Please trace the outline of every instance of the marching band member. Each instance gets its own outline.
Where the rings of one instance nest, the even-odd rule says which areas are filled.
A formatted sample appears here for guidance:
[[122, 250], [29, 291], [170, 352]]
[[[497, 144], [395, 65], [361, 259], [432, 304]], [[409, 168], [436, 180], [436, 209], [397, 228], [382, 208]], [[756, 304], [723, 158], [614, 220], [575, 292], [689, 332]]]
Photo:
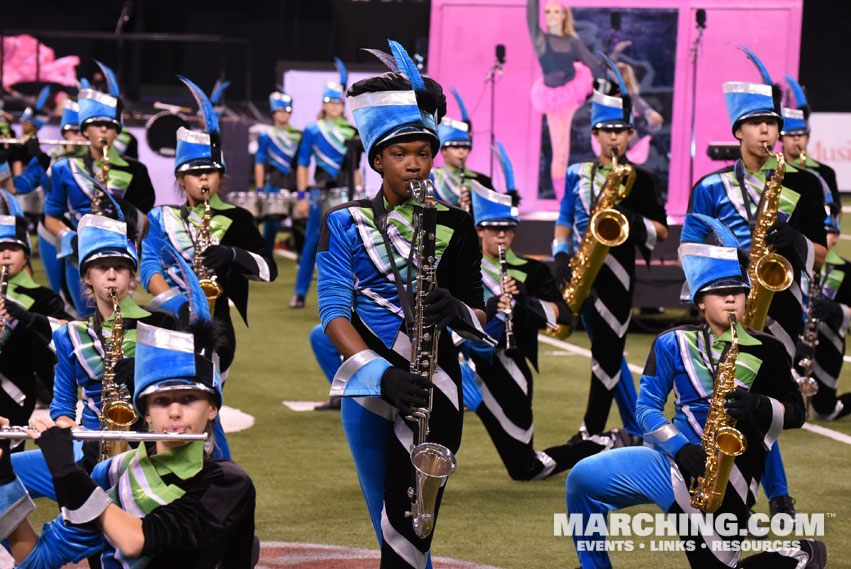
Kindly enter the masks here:
[[[155, 207], [148, 215], [148, 233], [142, 242], [141, 282], [154, 297], [150, 307], [169, 311], [178, 316], [188, 300], [189, 285], [185, 280], [175, 259], [163, 258], [162, 251], [173, 248], [192, 268], [212, 271], [222, 291], [215, 301], [212, 317], [224, 328], [225, 342], [216, 355], [222, 377], [226, 378], [235, 353], [235, 334], [228, 301], [232, 301], [247, 324], [248, 280], [271, 282], [277, 277], [277, 266], [258, 231], [251, 213], [244, 209], [224, 202], [219, 194], [226, 167], [222, 154], [221, 135], [216, 115], [208, 99], [201, 89], [185, 77], [180, 77], [192, 93], [199, 107], [206, 132], [191, 131], [184, 128], [178, 129], [175, 174], [177, 181], [186, 194], [186, 202], [180, 205]], [[201, 233], [209, 229], [211, 244], [202, 251], [198, 250]], [[209, 205], [209, 220], [205, 211]]]
[[[779, 88], [774, 87], [767, 70], [754, 54], [742, 46], [761, 74], [762, 83], [734, 81], [725, 83], [723, 87], [733, 136], [740, 142], [742, 158], [733, 165], [705, 176], [692, 189], [690, 211], [714, 217], [725, 223], [737, 236], [739, 247], [749, 252], [751, 248], [751, 236], [764, 189], [775, 174], [778, 164], [775, 157], [766, 153], [765, 146], [773, 149], [783, 123], [780, 106]], [[825, 259], [824, 194], [818, 178], [811, 172], [786, 164], [776, 222], [767, 232], [766, 243], [791, 263], [794, 282], [788, 289], [774, 294], [768, 313], [765, 330], [783, 343], [790, 358], [795, 358], [796, 342], [803, 329], [803, 302], [800, 285], [801, 275], [821, 266]], [[794, 500], [790, 497], [778, 444], [773, 445], [762, 484], [770, 501], [771, 515], [778, 513], [794, 514]]]
[[55, 358], [51, 340], [53, 332], [72, 317], [64, 311], [64, 303], [57, 293], [46, 287], [39, 286], [26, 270], [31, 254], [27, 220], [19, 215], [0, 215], [0, 263], [7, 271], [5, 284], [0, 277], [0, 289], [7, 287], [0, 299], [0, 312], [2, 319], [0, 338], [0, 415], [8, 418], [18, 425], [26, 424], [35, 407], [41, 385], [46, 386], [48, 394], [52, 393]]
[[[346, 87], [347, 73], [342, 61], [335, 57], [340, 76], [340, 82], [328, 81], [323, 90], [323, 104], [319, 119], [305, 128], [298, 153], [296, 177], [298, 196], [294, 217], [308, 218], [296, 282], [295, 292], [289, 304], [289, 308], [303, 308], [313, 274], [322, 214], [321, 203], [322, 192], [332, 188], [346, 186], [344, 166], [351, 149], [351, 143], [356, 131], [343, 115], [344, 111], [343, 93]], [[310, 187], [309, 170], [311, 159], [315, 160], [314, 185]], [[360, 184], [359, 174], [355, 171], [356, 186]]]
[[[444, 161], [444, 165], [433, 169], [431, 177], [434, 183], [438, 199], [450, 204], [470, 210], [470, 196], [469, 189], [470, 181], [474, 180], [486, 188], [492, 188], [492, 181], [485, 175], [471, 170], [466, 166], [466, 162], [472, 150], [473, 141], [472, 136], [472, 125], [468, 115], [466, 107], [458, 91], [453, 86], [452, 91], [461, 112], [461, 121], [444, 116], [438, 127], [438, 134], [441, 144], [440, 152]], [[464, 166], [463, 180], [462, 184], [461, 167]], [[462, 194], [462, 185], [466, 187], [467, 191]]]
[[[146, 168], [142, 163], [130, 158], [120, 156], [113, 144], [122, 127], [122, 115], [117, 82], [111, 69], [98, 62], [106, 77], [109, 93], [87, 89], [81, 90], [78, 97], [80, 128], [82, 133], [90, 141], [89, 152], [83, 156], [64, 158], [52, 165], [44, 210], [44, 226], [55, 239], [59, 257], [65, 260], [66, 281], [79, 316], [89, 315], [91, 310], [82, 295], [75, 249], [76, 227], [81, 217], [90, 211], [96, 191], [92, 179], [104, 175], [104, 147], [108, 148], [108, 168], [106, 188], [115, 198], [129, 224], [131, 239], [136, 240], [141, 235], [145, 220], [144, 215], [154, 206], [155, 194]], [[111, 200], [106, 200], [108, 208]]]
[[[274, 125], [262, 131], [259, 136], [254, 168], [255, 176], [255, 187], [260, 194], [265, 191], [266, 195], [279, 193], [283, 189], [292, 190], [295, 186], [295, 171], [293, 161], [297, 153], [302, 136], [302, 132], [288, 124], [292, 111], [292, 99], [288, 94], [281, 92], [273, 92], [269, 99]], [[265, 217], [264, 222], [264, 238], [268, 250], [274, 252], [276, 237], [280, 223], [280, 218]]]
[[[581, 460], [569, 473], [566, 484], [566, 501], [569, 514], [581, 513], [586, 522], [595, 513], [605, 520], [608, 511], [641, 504], [655, 503], [663, 512], [701, 516], [701, 511], [692, 505], [689, 493], [691, 480], [704, 476], [707, 456], [701, 443], [710, 418], [717, 417], [710, 406], [713, 399], [723, 398], [722, 425], [730, 417], [747, 441], [745, 451], [735, 458], [728, 481], [718, 478], [719, 490], [726, 493], [715, 515], [732, 514], [735, 518], [735, 538], [718, 535], [711, 523], [705, 532], [681, 533], [691, 567], [703, 569], [717, 567], [821, 568], [826, 564], [825, 544], [816, 540], [800, 540], [800, 548], [762, 553], [740, 560], [741, 550], [715, 546], [741, 540], [739, 529], [745, 528], [767, 453], [783, 429], [801, 427], [805, 414], [802, 398], [790, 373], [791, 361], [782, 344], [773, 337], [734, 324], [738, 338], [738, 354], [732, 362], [727, 359], [732, 341], [730, 314], [742, 319], [749, 286], [746, 269], [739, 262], [736, 236], [720, 221], [703, 215], [689, 214], [683, 227], [679, 253], [690, 292], [690, 298], [705, 315], [705, 323], [681, 326], [664, 332], [654, 340], [641, 380], [637, 411], [647, 446], [618, 449]], [[605, 545], [604, 528], [583, 532], [585, 521], [573, 536], [580, 562], [585, 569], [612, 567], [607, 552], [595, 545]], [[676, 395], [674, 417], [670, 422], [663, 414], [671, 391]]]
[[[23, 568], [57, 568], [103, 550], [100, 558], [104, 568], [144, 566], [149, 569], [169, 567], [238, 569], [251, 567], [258, 551], [254, 533], [255, 490], [249, 475], [231, 460], [213, 460], [203, 441], [159, 441], [146, 443], [98, 464], [90, 475], [75, 463], [71, 431], [46, 420], [33, 420], [30, 432], [44, 455], [62, 513], [60, 517], [45, 524], [40, 537], [25, 516], [34, 508], [8, 460], [0, 459], [0, 504], [15, 504], [0, 514], [0, 519], [16, 562]], [[153, 433], [209, 434], [222, 403], [221, 377], [203, 345], [191, 334], [140, 324], [137, 334], [133, 404]]]
[[[591, 384], [587, 408], [577, 440], [594, 436], [604, 431], [613, 396], [617, 402], [624, 426], [631, 435], [638, 437], [641, 433], [635, 420], [635, 387], [623, 355], [627, 331], [631, 318], [634, 287], [635, 251], [638, 246], [646, 260], [657, 241], [667, 239], [666, 213], [657, 195], [655, 177], [650, 171], [632, 164], [635, 171], [635, 181], [629, 194], [615, 206], [627, 219], [629, 226], [629, 239], [621, 245], [610, 249], [593, 285], [597, 297], [584, 305], [581, 315], [592, 342]], [[600, 144], [601, 152], [598, 160], [573, 164], [567, 171], [566, 185], [554, 231], [553, 253], [557, 285], [562, 286], [571, 279], [570, 255], [577, 250], [588, 227], [591, 214], [613, 169], [613, 153], [617, 152], [620, 164], [625, 164], [625, 153], [633, 128], [633, 115], [630, 97], [616, 66], [606, 57], [620, 89], [618, 96], [594, 90], [591, 119], [592, 134]]]
[[[501, 144], [497, 143], [509, 193], [501, 194], [476, 184], [472, 186], [472, 202], [477, 231], [481, 240], [483, 256], [481, 270], [488, 320], [485, 330], [494, 338], [499, 338], [499, 345], [494, 348], [479, 342], [466, 342], [470, 358], [462, 367], [465, 405], [477, 414], [485, 426], [511, 478], [515, 480], [541, 480], [570, 468], [580, 459], [610, 447], [615, 443], [614, 436], [607, 445], [588, 440], [556, 446], [536, 452], [533, 445], [534, 428], [532, 409], [533, 376], [526, 359], [538, 370], [538, 330], [559, 324], [572, 324], [573, 314], [564, 301], [547, 266], [539, 261], [518, 256], [510, 249], [519, 220], [515, 199], [514, 178], [510, 162]], [[500, 246], [505, 264], [505, 275], [500, 264]]]
[[[36, 138], [39, 130], [49, 121], [49, 110], [47, 104], [50, 93], [50, 86], [46, 85], [41, 90], [34, 103], [26, 108], [20, 118], [22, 133], [23, 137]], [[20, 176], [32, 159], [31, 150], [24, 145], [12, 145], [9, 150], [9, 155], [8, 159], [11, 167], [12, 174], [16, 177]]]
[[[409, 181], [427, 181], [438, 146], [437, 121], [445, 112], [445, 98], [439, 84], [422, 76], [401, 45], [390, 41], [397, 69], [353, 84], [347, 94], [371, 167], [383, 176], [382, 188], [374, 197], [337, 206], [326, 213], [319, 242], [317, 291], [321, 321], [326, 333], [345, 359], [334, 379], [330, 395], [342, 395], [342, 420], [367, 505], [381, 548], [381, 567], [428, 567], [432, 533], [419, 538], [405, 512], [412, 508], [408, 490], [412, 480], [411, 444], [418, 431], [405, 419], [416, 408], [429, 405], [429, 389], [433, 389], [429, 440], [456, 452], [460, 443], [463, 414], [462, 389], [457, 352], [447, 331], [440, 335], [434, 382], [410, 372], [411, 342], [407, 332], [414, 325], [413, 310], [422, 306], [425, 324], [434, 324], [438, 331], [448, 326], [468, 338], [481, 337], [484, 318], [480, 270], [481, 259], [471, 217], [462, 210], [436, 202], [436, 287], [415, 307], [410, 294], [415, 268], [410, 265], [414, 235], [411, 225], [420, 208], [410, 194]], [[438, 493], [434, 513], [436, 517], [444, 487]]]

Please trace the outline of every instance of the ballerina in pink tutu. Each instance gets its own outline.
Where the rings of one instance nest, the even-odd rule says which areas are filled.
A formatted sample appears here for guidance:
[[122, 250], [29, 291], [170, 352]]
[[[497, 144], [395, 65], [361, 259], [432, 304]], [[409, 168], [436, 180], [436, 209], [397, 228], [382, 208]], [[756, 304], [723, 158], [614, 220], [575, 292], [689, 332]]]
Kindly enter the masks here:
[[588, 50], [575, 32], [572, 12], [569, 7], [557, 2], [549, 2], [545, 7], [546, 33], [539, 26], [539, 0], [527, 0], [527, 21], [530, 33], [543, 74], [534, 84], [531, 91], [532, 105], [540, 112], [546, 114], [552, 147], [551, 177], [557, 194], [563, 189], [570, 148], [570, 130], [573, 114], [585, 101], [593, 90], [593, 70], [600, 70], [600, 60]]

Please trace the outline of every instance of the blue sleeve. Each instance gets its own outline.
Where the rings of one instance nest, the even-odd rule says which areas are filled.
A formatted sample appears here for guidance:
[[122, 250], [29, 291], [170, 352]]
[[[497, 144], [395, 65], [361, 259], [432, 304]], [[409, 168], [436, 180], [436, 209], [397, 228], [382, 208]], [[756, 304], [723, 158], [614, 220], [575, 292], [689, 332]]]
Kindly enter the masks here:
[[23, 171], [19, 175], [14, 177], [13, 181], [16, 192], [22, 195], [32, 192], [41, 185], [46, 173], [37, 158], [34, 157]]
[[318, 280], [317, 289], [320, 316], [323, 330], [331, 320], [340, 317], [350, 320], [355, 298], [354, 287], [353, 246], [343, 224], [343, 218], [350, 215], [347, 210], [335, 210], [326, 215], [321, 231], [317, 259]]
[[56, 330], [53, 335], [53, 341], [56, 348], [57, 362], [54, 373], [54, 394], [50, 406], [50, 417], [54, 420], [61, 416], [66, 416], [72, 419], [76, 419], [76, 409], [79, 386], [76, 379], [75, 371], [73, 346], [69, 338], [68, 327], [73, 324], [69, 323]]
[[149, 283], [152, 277], [156, 274], [164, 275], [160, 254], [165, 245], [163, 239], [165, 238], [163, 229], [162, 218], [162, 208], [158, 207], [151, 210], [148, 214], [148, 233], [142, 241], [142, 245], [140, 269], [140, 275], [141, 281], [145, 289], [149, 291]]
[[718, 217], [715, 210], [714, 187], [713, 181], [719, 176], [717, 174], [701, 179], [695, 186], [692, 191], [691, 201], [689, 208], [689, 213], [698, 213], [707, 215], [711, 217]]
[[56, 163], [51, 169], [51, 173], [46, 191], [46, 197], [44, 207], [44, 213], [53, 217], [61, 218], [67, 210], [67, 201], [66, 184], [71, 175], [67, 159], [63, 159]]
[[267, 160], [267, 156], [269, 141], [269, 136], [267, 132], [263, 131], [260, 135], [258, 139], [258, 148], [255, 154], [255, 164], [265, 165]]
[[65, 566], [66, 564], [78, 562], [100, 552], [104, 546], [103, 535], [101, 531], [89, 532], [78, 528], [64, 525], [61, 515], [52, 521], [45, 523], [35, 547], [17, 568], [22, 569], [51, 569]]
[[579, 164], [575, 164], [567, 169], [566, 173], [564, 193], [560, 204], [559, 215], [555, 224], [566, 227], [573, 231], [574, 219], [574, 211], [575, 191], [578, 186], [579, 180]]
[[315, 129], [313, 123], [305, 128], [299, 147], [297, 161], [298, 166], [309, 167], [312, 155], [313, 139]]
[[[677, 354], [677, 345], [674, 331], [660, 336], [655, 340], [640, 380], [640, 389], [636, 404], [636, 418], [645, 434], [645, 440], [657, 449], [673, 458], [679, 449], [688, 442], [686, 436], [679, 432], [663, 414], [669, 395], [673, 388], [674, 376], [673, 362]], [[649, 435], [663, 429], [657, 437]]]

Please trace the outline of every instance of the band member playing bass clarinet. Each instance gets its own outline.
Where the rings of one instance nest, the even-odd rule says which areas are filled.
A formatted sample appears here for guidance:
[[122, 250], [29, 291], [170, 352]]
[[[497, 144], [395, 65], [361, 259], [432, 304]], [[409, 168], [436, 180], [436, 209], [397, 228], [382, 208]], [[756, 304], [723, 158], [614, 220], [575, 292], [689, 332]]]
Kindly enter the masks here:
[[[782, 342], [790, 358], [795, 358], [796, 342], [803, 329], [804, 313], [800, 283], [802, 272], [809, 273], [822, 266], [825, 257], [824, 194], [818, 178], [812, 173], [788, 164], [781, 168], [777, 155], [768, 153], [776, 143], [783, 123], [780, 105], [780, 93], [764, 66], [752, 52], [741, 46], [760, 73], [762, 83], [735, 81], [725, 83], [723, 88], [733, 136], [739, 141], [742, 158], [733, 165], [710, 174], [698, 181], [691, 193], [690, 211], [707, 215], [725, 223], [737, 236], [739, 247], [751, 255], [750, 266], [754, 267], [760, 258], [779, 253], [791, 267], [776, 272], [786, 276], [786, 289], [766, 294], [766, 287], [754, 281], [749, 304], [754, 307], [768, 304], [767, 317], [761, 312], [766, 331]], [[794, 515], [794, 502], [789, 494], [779, 446], [773, 445], [762, 482], [770, 502], [771, 514], [782, 513]], [[769, 208], [768, 195], [778, 204]]]
[[[766, 454], [784, 428], [799, 428], [804, 422], [804, 404], [790, 373], [791, 362], [781, 343], [769, 335], [745, 328], [741, 323], [749, 284], [745, 266], [739, 261], [736, 236], [723, 223], [708, 216], [689, 214], [685, 220], [679, 254], [690, 292], [689, 299], [704, 313], [705, 323], [681, 326], [662, 333], [653, 342], [641, 379], [637, 413], [646, 446], [618, 449], [581, 460], [569, 473], [566, 484], [567, 513], [584, 516], [572, 534], [580, 562], [584, 569], [613, 567], [605, 550], [605, 522], [608, 511], [653, 502], [665, 513], [703, 517], [701, 513], [728, 514], [733, 537], [718, 534], [712, 522], [691, 534], [688, 523], [675, 523], [691, 567], [700, 569], [737, 567], [748, 568], [820, 569], [827, 563], [824, 543], [810, 539], [799, 540], [800, 548], [753, 555], [742, 560], [740, 547], [727, 547], [740, 541], [763, 469]], [[738, 443], [725, 454], [719, 454], [717, 468], [707, 460], [707, 452], [716, 455], [717, 439], [712, 434], [722, 434]], [[664, 417], [665, 408], [672, 390], [676, 398], [673, 420]], [[592, 515], [600, 516], [600, 525], [593, 527]]]
[[[56, 569], [96, 553], [105, 569], [142, 566], [151, 569], [174, 567], [202, 569], [238, 569], [251, 567], [259, 552], [254, 532], [255, 490], [250, 477], [232, 460], [213, 460], [203, 440], [160, 440], [147, 442], [98, 464], [90, 475], [75, 464], [73, 432], [44, 419], [32, 421], [29, 432], [45, 457], [62, 515], [45, 525], [39, 537], [26, 516], [35, 508], [19, 478], [21, 469], [7, 461], [8, 440], [0, 441], [0, 502], [6, 507], [0, 514], [0, 523], [18, 567]], [[151, 434], [186, 436], [211, 434], [213, 422], [222, 406], [221, 378], [209, 356], [214, 350], [191, 334], [140, 324], [137, 330], [133, 405], [148, 425]]]
[[[382, 53], [382, 61], [395, 61], [393, 71], [355, 83], [347, 94], [371, 167], [383, 177], [382, 188], [373, 198], [339, 205], [326, 214], [319, 243], [317, 288], [321, 321], [326, 333], [345, 358], [332, 383], [331, 395], [342, 395], [342, 421], [372, 521], [381, 546], [381, 568], [427, 568], [434, 524], [445, 487], [433, 488], [446, 477], [427, 479], [412, 472], [412, 445], [427, 437], [427, 445], [439, 453], [443, 464], [451, 465], [461, 440], [463, 401], [458, 355], [446, 326], [469, 338], [485, 338], [482, 326], [485, 319], [480, 270], [481, 258], [471, 216], [463, 211], [428, 197], [431, 184], [427, 181], [438, 146], [437, 121], [445, 113], [445, 98], [440, 84], [422, 76], [400, 44], [390, 41], [393, 59]], [[417, 504], [408, 493], [415, 477], [434, 490], [433, 494], [415, 491]]]
[[465, 341], [463, 350], [468, 358], [462, 366], [465, 405], [477, 414], [485, 426], [511, 478], [515, 480], [541, 480], [570, 468], [580, 459], [613, 446], [614, 438], [606, 444], [583, 440], [536, 451], [533, 444], [534, 430], [532, 407], [533, 376], [529, 363], [538, 371], [538, 331], [547, 328], [555, 328], [558, 323], [572, 325], [573, 314], [564, 301], [547, 266], [538, 261], [518, 256], [511, 248], [519, 220], [511, 164], [501, 144], [497, 143], [509, 193], [501, 194], [476, 184], [472, 197], [473, 210], [483, 255], [481, 270], [488, 320], [485, 330], [494, 338], [499, 338], [499, 345], [493, 348], [481, 342]]
[[[593, 283], [594, 299], [573, 308], [580, 316], [590, 338], [592, 355], [590, 390], [586, 412], [576, 440], [586, 439], [604, 432], [613, 397], [617, 402], [623, 424], [628, 433], [637, 438], [642, 435], [635, 419], [635, 386], [623, 355], [627, 330], [631, 319], [636, 246], [646, 259], [657, 242], [667, 238], [666, 214], [657, 194], [655, 177], [649, 170], [627, 163], [624, 158], [634, 121], [630, 97], [615, 64], [600, 54], [607, 60], [620, 93], [608, 94], [595, 89], [592, 100], [592, 134], [600, 144], [601, 152], [597, 161], [573, 164], [568, 168], [565, 189], [555, 227], [552, 253], [555, 260], [555, 274], [557, 285], [564, 288], [572, 280], [587, 279], [582, 273], [591, 269], [579, 256], [574, 262], [577, 267], [574, 272], [570, 264], [572, 255], [586, 255], [580, 244], [593, 245], [595, 241], [589, 221], [597, 205], [610, 201], [619, 214], [622, 236], [626, 232], [626, 241], [609, 249]], [[629, 189], [630, 181], [617, 178], [625, 166], [634, 171], [634, 181]], [[619, 168], [614, 169], [616, 155]]]

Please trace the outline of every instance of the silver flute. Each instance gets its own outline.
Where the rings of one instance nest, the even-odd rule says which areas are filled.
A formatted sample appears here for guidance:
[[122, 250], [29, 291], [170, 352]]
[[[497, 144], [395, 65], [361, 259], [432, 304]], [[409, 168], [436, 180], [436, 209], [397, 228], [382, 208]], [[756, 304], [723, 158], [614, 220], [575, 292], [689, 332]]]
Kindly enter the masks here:
[[[192, 434], [178, 433], [157, 433], [134, 431], [83, 430], [71, 430], [71, 437], [76, 440], [117, 440], [133, 442], [154, 441], [206, 441], [207, 433]], [[17, 426], [5, 426], [0, 429], [0, 439], [31, 439], [29, 432], [35, 430], [29, 427]]]
[[[83, 141], [77, 140], [43, 139], [38, 139], [39, 145], [51, 145], [84, 146], [88, 146], [92, 143], [87, 140]], [[26, 143], [28, 139], [22, 138], [0, 138], [0, 144], [13, 144], [22, 145]]]

